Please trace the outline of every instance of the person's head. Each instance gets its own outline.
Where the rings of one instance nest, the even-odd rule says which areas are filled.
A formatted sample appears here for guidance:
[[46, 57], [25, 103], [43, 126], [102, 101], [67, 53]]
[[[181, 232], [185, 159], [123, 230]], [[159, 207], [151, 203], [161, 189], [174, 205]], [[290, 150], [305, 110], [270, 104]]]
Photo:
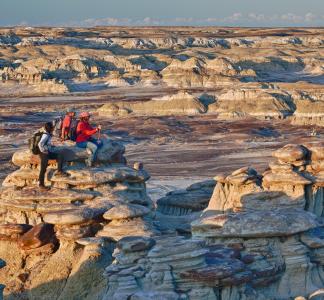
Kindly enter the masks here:
[[54, 129], [54, 126], [52, 122], [49, 122], [45, 123], [44, 127], [47, 133], [52, 133]]
[[70, 108], [66, 111], [66, 115], [73, 117], [75, 116], [75, 110], [73, 108]]
[[82, 121], [88, 122], [90, 118], [90, 114], [87, 112], [82, 112], [80, 115], [81, 122]]

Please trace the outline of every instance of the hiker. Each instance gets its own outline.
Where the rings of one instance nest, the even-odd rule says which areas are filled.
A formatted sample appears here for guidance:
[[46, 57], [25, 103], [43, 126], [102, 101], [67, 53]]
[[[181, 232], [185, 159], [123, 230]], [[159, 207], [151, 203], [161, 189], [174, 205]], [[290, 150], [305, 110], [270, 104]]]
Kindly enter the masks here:
[[72, 109], [67, 110], [67, 111], [62, 123], [61, 134], [61, 140], [64, 141], [69, 139], [73, 140], [75, 138], [73, 135], [74, 130], [72, 129], [76, 127], [76, 123], [77, 121], [75, 118], [75, 111]]
[[57, 160], [58, 167], [57, 170], [56, 175], [66, 177], [67, 175], [63, 170], [64, 157], [63, 153], [54, 152], [54, 146], [51, 145], [51, 140], [54, 129], [53, 122], [49, 122], [45, 124], [43, 133], [38, 144], [39, 151], [39, 155], [41, 160], [41, 166], [39, 176], [39, 186], [41, 189], [48, 190], [49, 188], [45, 186], [44, 179], [45, 181], [45, 175], [47, 168], [48, 164], [48, 160], [53, 159]]
[[85, 148], [89, 150], [91, 153], [90, 157], [87, 159], [86, 163], [89, 167], [93, 166], [94, 161], [95, 161], [98, 149], [103, 145], [102, 141], [98, 138], [98, 139], [93, 138], [93, 135], [97, 133], [98, 131], [100, 134], [101, 126], [102, 125], [98, 125], [98, 127], [94, 128], [89, 124], [90, 114], [87, 112], [82, 112], [80, 115], [80, 121], [77, 126], [76, 135], [77, 133], [76, 141], [76, 145], [81, 148]]

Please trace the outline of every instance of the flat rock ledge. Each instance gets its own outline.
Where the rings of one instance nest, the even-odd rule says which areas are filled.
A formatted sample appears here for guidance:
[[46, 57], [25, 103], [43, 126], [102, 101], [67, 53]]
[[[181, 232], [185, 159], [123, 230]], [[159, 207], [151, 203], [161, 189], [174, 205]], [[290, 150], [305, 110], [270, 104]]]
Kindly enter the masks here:
[[285, 236], [289, 236], [315, 228], [324, 225], [315, 215], [300, 209], [291, 209], [287, 210], [281, 209], [269, 211], [261, 211], [223, 214], [202, 218], [197, 220], [192, 223], [192, 231], [194, 235], [200, 237], [249, 238], [261, 238]]

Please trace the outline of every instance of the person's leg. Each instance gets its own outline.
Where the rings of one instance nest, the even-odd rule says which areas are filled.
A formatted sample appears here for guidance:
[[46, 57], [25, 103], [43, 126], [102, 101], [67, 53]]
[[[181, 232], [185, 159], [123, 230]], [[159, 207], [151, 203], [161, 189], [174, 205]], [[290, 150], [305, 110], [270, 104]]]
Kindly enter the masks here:
[[76, 146], [80, 148], [87, 148], [87, 142], [80, 142], [76, 143]]
[[89, 141], [95, 144], [99, 150], [103, 145], [103, 144], [102, 140], [98, 139], [90, 138]]
[[87, 149], [89, 149], [91, 153], [91, 154], [88, 160], [88, 165], [91, 166], [92, 166], [94, 161], [95, 161], [96, 157], [97, 150], [98, 148], [96, 144], [92, 142], [88, 141], [87, 144]]
[[103, 144], [102, 140], [98, 139], [100, 140], [97, 140], [96, 144], [99, 150], [103, 145]]
[[55, 153], [54, 152], [50, 152], [48, 156], [49, 159], [55, 159], [57, 162], [57, 171], [61, 173], [62, 171], [63, 173], [63, 168], [64, 158], [63, 153], [59, 152]]
[[40, 153], [39, 156], [40, 154], [41, 163], [39, 177], [39, 185], [41, 186], [45, 186], [45, 182], [44, 184], [45, 179], [45, 175], [47, 167], [48, 161], [48, 155], [44, 153]]

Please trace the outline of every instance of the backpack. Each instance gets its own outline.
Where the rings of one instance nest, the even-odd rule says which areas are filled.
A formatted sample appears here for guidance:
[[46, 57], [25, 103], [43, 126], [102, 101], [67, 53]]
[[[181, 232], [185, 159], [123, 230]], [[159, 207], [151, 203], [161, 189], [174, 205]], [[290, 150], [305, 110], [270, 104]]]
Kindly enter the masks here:
[[36, 155], [40, 154], [40, 150], [38, 146], [39, 143], [44, 132], [39, 131], [35, 133], [34, 134], [28, 141], [29, 143], [29, 148], [34, 155]]
[[77, 135], [77, 128], [80, 121], [78, 119], [74, 119], [74, 117], [71, 121], [68, 135], [70, 140], [75, 141], [76, 141]]

